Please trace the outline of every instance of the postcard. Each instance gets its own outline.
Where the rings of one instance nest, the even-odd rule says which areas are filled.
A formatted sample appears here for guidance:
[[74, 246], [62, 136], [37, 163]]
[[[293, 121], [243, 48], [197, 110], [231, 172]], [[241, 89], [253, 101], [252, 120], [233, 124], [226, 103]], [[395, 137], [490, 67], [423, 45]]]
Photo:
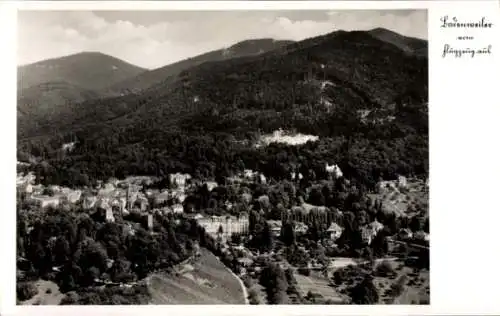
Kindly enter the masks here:
[[496, 149], [497, 117], [498, 47], [499, 7], [495, 1], [183, 1], [166, 2], [112, 1], [13, 1], [2, 4], [3, 68], [5, 143], [13, 159], [4, 162], [2, 244], [2, 314], [95, 314], [253, 314], [257, 312], [301, 315], [316, 314], [368, 314], [493, 313], [499, 289], [487, 290], [479, 281], [495, 284], [493, 247], [485, 238], [494, 238], [495, 220], [486, 213], [494, 208], [496, 189], [481, 180], [495, 178]]

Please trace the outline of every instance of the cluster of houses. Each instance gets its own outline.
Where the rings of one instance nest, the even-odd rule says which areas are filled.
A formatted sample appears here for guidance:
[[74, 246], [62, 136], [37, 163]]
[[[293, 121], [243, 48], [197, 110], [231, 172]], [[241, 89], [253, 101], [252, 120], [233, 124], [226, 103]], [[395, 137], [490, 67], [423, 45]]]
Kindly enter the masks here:
[[[363, 240], [366, 244], [370, 244], [375, 236], [384, 228], [383, 224], [382, 224], [377, 221], [374, 221], [362, 227], [361, 231]], [[331, 241], [335, 242], [343, 234], [344, 228], [335, 222], [331, 222], [326, 231]], [[276, 237], [280, 236], [282, 230], [283, 220], [268, 220], [267, 222], [273, 235]], [[293, 225], [295, 233], [299, 234], [303, 234], [307, 233], [309, 227], [306, 223], [302, 222], [294, 222], [294, 225]]]
[[31, 172], [25, 175], [21, 174], [17, 174], [16, 184], [18, 196], [24, 195], [27, 200], [43, 208], [51, 206], [55, 207], [64, 202], [75, 204], [81, 199], [82, 194], [82, 190], [74, 190], [54, 185], [53, 186], [45, 187], [41, 184], [35, 185], [36, 176]]
[[[35, 185], [36, 176], [32, 173], [27, 174], [18, 174], [16, 182], [18, 193], [23, 193], [24, 200], [41, 208], [57, 207], [63, 204], [78, 205], [90, 214], [101, 214], [106, 222], [114, 222], [121, 219], [132, 211], [143, 215], [148, 228], [153, 228], [153, 214], [159, 214], [163, 215], [184, 213], [183, 203], [193, 185], [205, 184], [210, 191], [217, 187], [217, 183], [212, 181], [200, 183], [193, 181], [190, 175], [178, 173], [169, 175], [170, 189], [145, 189], [145, 187], [153, 183], [153, 179], [149, 177], [129, 177], [123, 180], [112, 178], [105, 182], [98, 182], [97, 187], [80, 190], [53, 185], [45, 187], [41, 184]], [[217, 232], [221, 224], [226, 235], [230, 235], [235, 232], [240, 233], [246, 232], [248, 228], [248, 217], [243, 216], [237, 219], [232, 217], [208, 218], [200, 218], [198, 213], [198, 219], [208, 232]], [[129, 227], [130, 233], [134, 231], [133, 227]]]
[[[35, 186], [36, 177], [31, 172], [25, 175], [19, 174], [16, 182], [18, 193], [24, 193], [25, 200], [36, 205], [41, 208], [56, 207], [64, 203], [79, 205], [85, 210], [101, 210], [105, 215], [105, 221], [114, 222], [117, 216], [123, 216], [129, 214], [131, 210], [149, 214], [147, 222], [151, 222], [153, 213], [182, 213], [184, 209], [182, 203], [186, 198], [191, 176], [187, 174], [171, 174], [169, 179], [173, 188], [161, 190], [143, 189], [145, 185], [151, 184], [153, 180], [148, 177], [129, 177], [124, 180], [110, 179], [106, 183], [100, 182], [95, 188], [80, 190], [53, 185], [46, 187], [40, 184]], [[206, 184], [211, 189], [217, 185], [211, 182]]]
[[407, 188], [407, 181], [406, 177], [402, 176], [398, 176], [397, 180], [380, 181], [376, 184], [376, 188], [379, 194], [380, 193], [381, 193], [393, 191], [403, 188]]
[[265, 176], [260, 172], [251, 170], [252, 169], [245, 169], [241, 174], [227, 178], [226, 180], [230, 183], [236, 184], [237, 183], [242, 183], [257, 182], [262, 184], [266, 184], [267, 180]]
[[343, 176], [343, 174], [339, 166], [335, 164], [331, 165], [326, 164], [325, 166], [326, 172], [334, 178], [337, 179]]

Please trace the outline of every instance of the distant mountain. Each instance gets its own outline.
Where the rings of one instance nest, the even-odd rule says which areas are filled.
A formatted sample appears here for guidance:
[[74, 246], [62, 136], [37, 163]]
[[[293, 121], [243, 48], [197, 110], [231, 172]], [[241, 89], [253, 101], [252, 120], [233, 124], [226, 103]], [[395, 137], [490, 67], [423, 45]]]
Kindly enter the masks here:
[[422, 39], [411, 37], [404, 36], [395, 32], [388, 30], [384, 28], [377, 28], [369, 31], [369, 34], [381, 40], [394, 45], [407, 53], [412, 54], [418, 56], [428, 56], [428, 45], [427, 41]]
[[27, 125], [32, 128], [46, 122], [50, 123], [52, 118], [61, 118], [67, 109], [71, 111], [71, 105], [108, 96], [103, 90], [108, 85], [143, 72], [145, 69], [135, 66], [113, 57], [101, 53], [85, 52], [78, 54], [46, 60], [23, 66], [18, 67], [18, 123], [22, 126]]
[[[352, 133], [358, 111], [384, 109], [383, 113], [397, 117], [396, 108], [407, 103], [422, 107], [426, 106], [428, 90], [428, 62], [426, 58], [409, 50], [410, 45], [417, 51], [423, 47], [407, 37], [388, 36], [389, 32], [373, 31], [339, 31], [282, 46], [264, 53], [252, 54], [260, 51], [251, 41], [243, 42], [230, 48], [226, 55], [238, 56], [235, 52], [241, 47], [245, 53], [243, 57], [224, 59], [222, 50], [210, 53], [224, 60], [201, 62], [208, 57], [185, 61], [140, 75], [132, 80], [146, 76], [148, 80], [147, 86], [157, 80], [163, 80], [151, 87], [136, 94], [102, 100], [84, 102], [73, 106], [64, 113], [64, 119], [54, 117], [52, 121], [29, 132], [20, 125], [20, 133], [27, 137], [55, 130], [91, 132], [97, 137], [102, 137], [101, 129], [112, 130], [116, 133], [130, 133], [122, 138], [138, 140], [136, 135], [148, 135], [169, 130], [182, 129], [188, 132], [218, 132], [242, 134], [259, 129], [265, 132], [281, 128], [292, 128], [302, 132], [328, 136]], [[418, 121], [419, 130], [426, 130], [426, 121]], [[406, 119], [405, 124], [414, 124]]]
[[228, 48], [216, 50], [190, 58], [156, 69], [144, 72], [139, 75], [111, 85], [110, 90], [119, 95], [130, 93], [136, 93], [160, 83], [169, 77], [174, 76], [187, 69], [201, 64], [207, 62], [221, 61], [246, 56], [252, 56], [261, 54], [287, 45], [293, 43], [293, 41], [283, 40], [275, 40], [267, 38], [265, 39], [258, 39], [242, 41]]
[[26, 88], [20, 93], [18, 100], [17, 112], [18, 118], [18, 124], [22, 126], [31, 126], [34, 122], [36, 126], [47, 121], [50, 125], [52, 117], [62, 118], [66, 109], [71, 110], [71, 104], [75, 104], [94, 99], [99, 99], [102, 95], [94, 91], [82, 88], [78, 86], [70, 84], [66, 82], [50, 82], [40, 84]]
[[137, 75], [146, 70], [111, 56], [96, 52], [83, 52], [77, 54], [56, 58], [46, 60], [18, 67], [18, 92], [30, 87], [52, 82], [65, 82], [71, 85], [90, 90], [98, 90], [103, 89], [112, 84]]
[[271, 131], [280, 127], [299, 129], [305, 133], [321, 134], [340, 133], [338, 126], [346, 124], [342, 121], [352, 119], [356, 111], [368, 109], [393, 109], [400, 103], [426, 104], [428, 89], [428, 63], [426, 58], [409, 53], [400, 47], [379, 38], [366, 31], [338, 31], [329, 34], [308, 39], [256, 56], [247, 56], [220, 62], [208, 62], [181, 72], [179, 76], [156, 86], [144, 93], [151, 101], [134, 113], [128, 114], [126, 123], [147, 121], [153, 126], [157, 124], [176, 124], [188, 130], [200, 130], [235, 133], [257, 128], [263, 131]]
[[23, 89], [18, 101], [19, 103], [18, 109], [20, 113], [25, 114], [36, 115], [38, 111], [39, 113], [53, 110], [57, 110], [54, 106], [54, 104], [58, 104], [79, 103], [91, 99], [99, 98], [99, 93], [70, 84], [66, 82], [49, 82], [47, 83], [43, 83]]

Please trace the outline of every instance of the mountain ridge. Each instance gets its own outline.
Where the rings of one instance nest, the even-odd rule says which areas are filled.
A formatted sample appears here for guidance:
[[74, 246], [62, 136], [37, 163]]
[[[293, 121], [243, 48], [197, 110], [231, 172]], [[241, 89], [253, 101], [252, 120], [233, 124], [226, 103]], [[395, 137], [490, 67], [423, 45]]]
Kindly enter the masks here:
[[207, 62], [222, 61], [228, 59], [254, 55], [262, 53], [293, 43], [293, 41], [287, 40], [276, 40], [269, 38], [251, 39], [241, 41], [227, 48], [217, 49], [188, 58], [157, 68], [145, 72], [135, 77], [116, 83], [109, 88], [117, 94], [130, 93], [136, 93], [147, 89], [157, 84], [171, 76], [174, 76], [183, 71], [194, 66]]
[[[141, 121], [162, 121], [161, 125], [177, 124], [201, 115], [212, 119], [212, 125], [225, 120], [226, 116], [212, 117], [203, 111], [223, 113], [229, 111], [245, 113], [244, 109], [258, 113], [276, 112], [269, 121], [278, 120], [277, 113], [288, 103], [301, 113], [312, 104], [324, 104], [320, 107], [345, 108], [352, 103], [354, 109], [386, 107], [400, 99], [422, 102], [427, 98], [427, 61], [402, 49], [393, 43], [380, 39], [366, 31], [339, 31], [282, 46], [262, 54], [240, 57], [219, 61], [210, 61], [185, 69], [136, 95], [132, 94], [75, 105], [65, 116], [69, 127], [92, 125], [115, 120], [113, 124], [126, 126]], [[327, 87], [319, 94], [313, 80], [329, 82]], [[271, 93], [280, 94], [275, 98]], [[198, 97], [199, 103], [193, 102]], [[312, 117], [318, 116], [311, 112]], [[304, 123], [298, 124], [304, 128]]]
[[98, 90], [128, 77], [137, 75], [145, 70], [145, 69], [109, 55], [99, 52], [82, 52], [78, 53], [40, 61], [24, 65], [18, 67], [18, 90], [22, 90], [29, 87], [48, 82], [64, 81], [82, 88], [92, 90]]
[[426, 40], [414, 37], [406, 36], [400, 34], [390, 30], [384, 28], [375, 28], [368, 31], [369, 34], [381, 40], [394, 45], [401, 49], [407, 53], [422, 57], [427, 57], [428, 49], [428, 44]]

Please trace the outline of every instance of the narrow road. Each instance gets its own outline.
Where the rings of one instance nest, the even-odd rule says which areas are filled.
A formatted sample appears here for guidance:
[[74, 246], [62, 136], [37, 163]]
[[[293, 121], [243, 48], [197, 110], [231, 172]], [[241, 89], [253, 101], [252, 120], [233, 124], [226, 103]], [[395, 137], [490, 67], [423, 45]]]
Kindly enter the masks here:
[[429, 250], [429, 247], [427, 246], [422, 245], [413, 243], [409, 243], [402, 241], [391, 239], [389, 239], [389, 241], [397, 244], [405, 244], [409, 246], [409, 247], [413, 247], [421, 249], [425, 249]]

